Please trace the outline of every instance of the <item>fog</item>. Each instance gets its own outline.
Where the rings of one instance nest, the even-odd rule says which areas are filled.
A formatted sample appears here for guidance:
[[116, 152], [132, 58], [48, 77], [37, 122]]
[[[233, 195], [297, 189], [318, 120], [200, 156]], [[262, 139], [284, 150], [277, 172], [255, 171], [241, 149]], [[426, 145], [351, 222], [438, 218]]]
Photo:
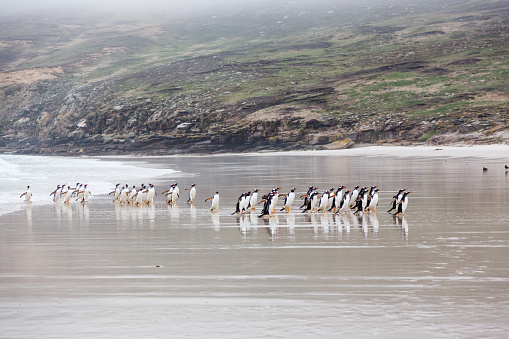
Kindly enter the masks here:
[[[184, 1], [180, 0], [41, 0], [22, 0], [10, 1], [2, 0], [0, 3], [0, 15], [42, 14], [56, 12], [70, 12], [77, 11], [91, 13], [124, 12], [164, 13], [168, 14], [195, 11], [204, 11], [214, 9], [225, 9], [233, 7], [241, 7], [255, 5], [273, 4], [279, 2], [289, 3], [294, 1], [272, 0], [188, 0]], [[296, 2], [302, 2], [302, 0], [296, 0]]]

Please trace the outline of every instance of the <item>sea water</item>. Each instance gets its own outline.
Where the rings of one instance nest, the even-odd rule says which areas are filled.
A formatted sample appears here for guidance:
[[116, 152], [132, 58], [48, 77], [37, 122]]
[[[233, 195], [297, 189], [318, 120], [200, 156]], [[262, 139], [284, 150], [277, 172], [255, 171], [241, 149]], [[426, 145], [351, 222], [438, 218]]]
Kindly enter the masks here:
[[[261, 337], [370, 337], [395, 338], [506, 337], [509, 312], [509, 175], [503, 166], [509, 162], [508, 153], [484, 150], [470, 157], [468, 152], [417, 148], [352, 149], [345, 152], [318, 152], [146, 158], [66, 159], [69, 163], [96, 167], [102, 174], [97, 180], [109, 187], [86, 203], [25, 205], [20, 202], [21, 211], [0, 215], [0, 336], [10, 338], [105, 337], [110, 338], [169, 337], [218, 338]], [[303, 201], [297, 197], [292, 213], [278, 212], [271, 218], [259, 218], [260, 208], [241, 216], [233, 215], [235, 202], [241, 193], [258, 188], [263, 194], [278, 186], [283, 194], [295, 186], [300, 196], [311, 184], [322, 191], [340, 184], [348, 187], [378, 185], [380, 189], [379, 212], [339, 215], [328, 213], [303, 213], [298, 207]], [[118, 182], [134, 183], [146, 182], [149, 176], [159, 192], [153, 206], [125, 206], [113, 202], [106, 192]], [[401, 187], [412, 190], [405, 217], [387, 213], [392, 197]], [[175, 206], [167, 205], [161, 193], [176, 181], [181, 188], [181, 197]], [[216, 191], [221, 195], [220, 212], [209, 212], [210, 201], [204, 201]], [[193, 183], [197, 184], [197, 196], [193, 205], [188, 204], [186, 191]], [[79, 172], [63, 181], [91, 181], [93, 193], [97, 190], [90, 177], [82, 180]], [[36, 175], [27, 175], [26, 181], [35, 181]], [[48, 188], [62, 181], [57, 176]], [[62, 158], [43, 158], [46, 163]]]
[[[33, 195], [32, 202], [33, 206], [53, 203], [51, 194], [59, 184], [74, 188], [77, 183], [87, 184], [92, 193], [92, 197], [104, 195], [115, 189], [117, 183], [132, 185], [143, 183], [147, 184], [149, 180], [164, 176], [173, 176], [176, 172], [169, 168], [152, 168], [148, 170], [144, 161], [134, 158], [129, 158], [127, 163], [113, 160], [103, 161], [98, 158], [76, 157], [29, 156], [23, 155], [0, 155], [0, 211], [0, 215], [24, 208], [24, 199], [19, 196], [26, 191], [26, 187], [30, 186]], [[126, 184], [126, 180], [131, 181]]]

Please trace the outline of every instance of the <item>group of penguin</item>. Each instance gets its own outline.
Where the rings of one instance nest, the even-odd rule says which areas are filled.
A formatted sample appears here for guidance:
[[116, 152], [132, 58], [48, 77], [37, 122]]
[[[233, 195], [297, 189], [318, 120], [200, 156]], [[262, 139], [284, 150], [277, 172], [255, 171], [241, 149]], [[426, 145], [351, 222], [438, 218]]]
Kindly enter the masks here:
[[[310, 186], [306, 194], [299, 196], [303, 199], [303, 203], [300, 207], [303, 213], [310, 212], [333, 212], [337, 214], [346, 213], [350, 210], [354, 210], [354, 214], [373, 212], [377, 212], [376, 207], [378, 204], [378, 194], [379, 190], [378, 186], [364, 187], [357, 186], [352, 190], [346, 190], [346, 187], [341, 185], [336, 190], [332, 188], [321, 193], [318, 192], [316, 187]], [[294, 201], [296, 197], [296, 188], [292, 188], [289, 193], [285, 194], [278, 193], [281, 188], [276, 188], [264, 195], [258, 204], [263, 203], [263, 208], [259, 217], [270, 216], [276, 212], [276, 205], [280, 196], [285, 196], [283, 207], [279, 210], [290, 212]], [[248, 192], [244, 193], [238, 198], [235, 210], [232, 214], [241, 214], [250, 210], [254, 210], [257, 203], [259, 190], [257, 189], [252, 192]], [[391, 207], [387, 212], [395, 211], [394, 215], [404, 214], [408, 205], [408, 194], [413, 193], [406, 189], [402, 189], [392, 198]]]
[[[61, 201], [67, 204], [69, 204], [74, 197], [77, 202], [85, 203], [92, 194], [87, 184], [76, 183], [75, 187], [71, 187], [70, 185], [57, 185], [56, 189], [49, 194], [54, 202], [59, 202]], [[24, 203], [31, 203], [31, 201], [33, 194], [31, 191], [30, 186], [27, 186], [27, 191], [21, 194], [20, 197], [25, 199]]]
[[78, 183], [73, 188], [69, 185], [57, 185], [56, 189], [50, 193], [50, 196], [53, 196], [53, 201], [56, 202], [62, 201], [66, 204], [69, 204], [74, 197], [76, 201], [83, 203], [87, 201], [91, 194], [91, 192], [88, 187], [88, 184]]
[[[336, 190], [332, 188], [321, 193], [317, 192], [317, 187], [310, 186], [306, 193], [299, 197], [304, 200], [301, 206], [302, 212], [333, 212], [337, 214], [348, 213], [351, 209], [356, 214], [362, 213], [377, 212], [376, 208], [378, 204], [378, 186], [365, 187], [355, 186], [351, 191], [341, 184]], [[256, 205], [264, 203], [259, 217], [272, 216], [276, 211], [276, 207], [279, 197], [285, 197], [283, 207], [279, 210], [290, 212], [296, 196], [296, 188], [292, 188], [287, 194], [280, 194], [279, 187], [264, 195], [259, 203], [258, 200], [259, 189], [241, 194], [237, 201], [233, 214], [242, 214], [255, 209]], [[141, 184], [138, 190], [134, 184], [131, 189], [127, 184], [123, 186], [119, 183], [109, 195], [114, 195], [113, 201], [122, 204], [130, 204], [138, 206], [153, 204], [156, 193], [154, 184]], [[62, 201], [67, 204], [74, 198], [78, 201], [85, 203], [91, 194], [87, 184], [76, 183], [74, 189], [69, 185], [58, 185], [56, 189], [50, 193], [54, 202]], [[391, 202], [391, 207], [387, 212], [394, 211], [394, 215], [404, 214], [408, 205], [408, 195], [413, 192], [401, 188]], [[166, 204], [174, 206], [180, 196], [180, 189], [177, 182], [161, 194], [166, 196]], [[210, 212], [219, 211], [219, 192], [215, 192], [213, 196], [206, 199], [205, 202], [211, 201]], [[190, 188], [184, 189], [189, 192], [188, 203], [193, 204], [196, 194], [196, 184], [192, 184]], [[31, 203], [32, 193], [28, 185], [27, 190], [19, 198], [25, 197], [25, 203]]]
[[[148, 187], [143, 183], [138, 190], [134, 184], [130, 189], [129, 185], [119, 186], [122, 184], [117, 184], [115, 190], [109, 193], [110, 195], [114, 195], [113, 201], [122, 204], [130, 204], [138, 206], [152, 204], [154, 203], [154, 199], [157, 194], [154, 184], [148, 184]], [[161, 193], [166, 196], [166, 203], [169, 205], [175, 205], [180, 195], [180, 189], [177, 182], [171, 185], [169, 189]], [[191, 188], [185, 190], [189, 191], [189, 196], [188, 203], [193, 204], [196, 193], [196, 184], [192, 184]]]
[[153, 184], [149, 184], [148, 188], [145, 184], [141, 184], [138, 190], [134, 184], [130, 190], [129, 185], [119, 186], [122, 184], [118, 183], [113, 191], [108, 194], [114, 196], [113, 202], [117, 202], [121, 204], [130, 204], [134, 205], [139, 206], [146, 204], [150, 204], [154, 202], [154, 198], [156, 194], [155, 188]]

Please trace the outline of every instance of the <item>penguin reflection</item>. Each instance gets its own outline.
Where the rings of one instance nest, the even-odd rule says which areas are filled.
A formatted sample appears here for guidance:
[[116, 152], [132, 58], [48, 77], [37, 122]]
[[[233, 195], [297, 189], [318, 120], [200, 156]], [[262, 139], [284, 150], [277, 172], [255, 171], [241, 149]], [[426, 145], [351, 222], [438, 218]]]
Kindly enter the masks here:
[[245, 215], [239, 215], [237, 216], [237, 220], [239, 227], [240, 231], [243, 235], [247, 235], [251, 230], [251, 225], [249, 217]]
[[210, 216], [211, 214], [212, 223], [216, 232], [220, 231], [220, 217], [219, 213], [211, 213]]
[[372, 228], [374, 236], [378, 234], [379, 226], [379, 222], [376, 213], [370, 213], [369, 215], [368, 213], [369, 221], [369, 222]]
[[31, 228], [32, 226], [32, 205], [27, 205], [26, 207], [25, 205], [25, 210], [27, 221], [27, 226]]
[[295, 214], [290, 212], [290, 213], [285, 214], [286, 224], [288, 228], [289, 233], [293, 235], [294, 233], [295, 235], [295, 222], [296, 224], [295, 218]]
[[407, 221], [406, 220], [404, 215], [394, 215], [393, 218], [395, 224], [398, 228], [399, 230], [406, 239], [408, 239], [409, 230], [409, 226]]
[[265, 218], [263, 219], [265, 223], [266, 227], [266, 230], [269, 235], [271, 240], [275, 240], [274, 239], [279, 233], [279, 217], [277, 214], [270, 218]]

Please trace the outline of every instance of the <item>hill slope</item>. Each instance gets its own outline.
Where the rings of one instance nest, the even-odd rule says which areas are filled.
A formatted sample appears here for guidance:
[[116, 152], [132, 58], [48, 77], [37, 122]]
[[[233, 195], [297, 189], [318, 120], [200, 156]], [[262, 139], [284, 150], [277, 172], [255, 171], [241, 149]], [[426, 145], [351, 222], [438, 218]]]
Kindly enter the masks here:
[[259, 7], [231, 8], [227, 11], [175, 18], [140, 17], [136, 18], [69, 15], [0, 19], [0, 151], [53, 154], [119, 154], [124, 153], [169, 154], [179, 152], [198, 152], [347, 147], [355, 142], [404, 144], [424, 142], [438, 144], [453, 142], [488, 143], [507, 143], [508, 138], [509, 20], [509, 3], [502, 1], [453, 1], [445, 5], [438, 1], [417, 5], [405, 1], [388, 4], [347, 6], [324, 0], [311, 6], [298, 2]]

